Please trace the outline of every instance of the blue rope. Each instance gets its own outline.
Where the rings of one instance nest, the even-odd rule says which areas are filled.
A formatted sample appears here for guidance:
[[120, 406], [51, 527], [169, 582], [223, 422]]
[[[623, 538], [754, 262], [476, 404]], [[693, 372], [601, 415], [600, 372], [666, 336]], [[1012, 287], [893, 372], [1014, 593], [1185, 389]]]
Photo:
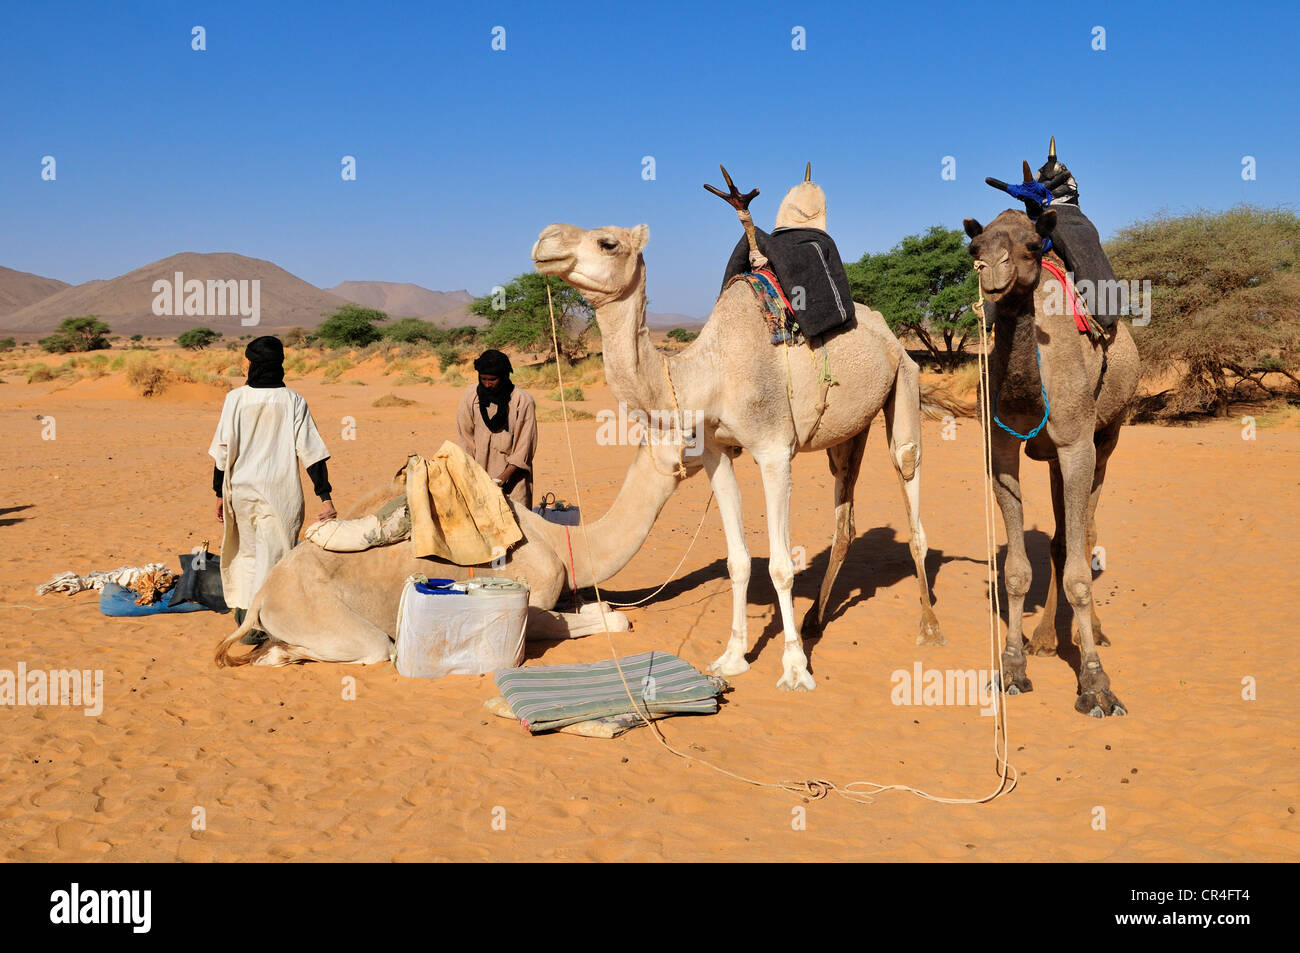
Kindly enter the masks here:
[[1021, 434], [1004, 424], [997, 416], [998, 391], [993, 393], [992, 419], [999, 427], [1012, 436], [1022, 441], [1027, 441], [1038, 435], [1046, 423], [1050, 414], [1050, 405], [1041, 374], [1041, 353], [1036, 343], [1036, 358], [1040, 376], [1040, 386], [1045, 409], [1043, 417], [1039, 424], [1027, 434]]

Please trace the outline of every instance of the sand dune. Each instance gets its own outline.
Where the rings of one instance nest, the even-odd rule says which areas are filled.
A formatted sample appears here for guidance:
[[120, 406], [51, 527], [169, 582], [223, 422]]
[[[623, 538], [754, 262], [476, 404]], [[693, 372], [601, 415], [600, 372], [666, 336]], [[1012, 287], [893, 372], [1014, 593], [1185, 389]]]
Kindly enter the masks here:
[[[161, 402], [129, 398], [101, 380], [59, 390], [10, 379], [0, 390], [0, 440], [10, 450], [0, 476], [0, 602], [39, 609], [0, 608], [0, 664], [102, 669], [107, 701], [97, 717], [64, 707], [8, 708], [0, 744], [0, 850], [6, 860], [633, 859], [1255, 860], [1300, 857], [1296, 726], [1300, 676], [1290, 663], [1299, 570], [1290, 553], [1299, 495], [1300, 430], [1263, 428], [1247, 442], [1236, 424], [1127, 428], [1111, 465], [1098, 523], [1108, 562], [1095, 587], [1111, 646], [1102, 657], [1130, 717], [1100, 721], [1073, 712], [1074, 673], [1063, 658], [1030, 659], [1035, 692], [1009, 699], [1011, 759], [1022, 775], [1017, 791], [988, 805], [945, 806], [890, 792], [863, 806], [831, 797], [817, 802], [741, 783], [665, 751], [644, 728], [615, 741], [530, 735], [479, 707], [496, 691], [489, 677], [403, 679], [389, 666], [304, 665], [280, 670], [215, 670], [211, 651], [234, 621], [208, 612], [130, 621], [101, 617], [92, 595], [35, 597], [32, 588], [55, 572], [167, 559], [207, 538], [219, 545], [205, 450], [219, 411], [216, 395]], [[899, 491], [879, 434], [872, 435], [858, 488], [858, 527], [824, 636], [809, 645], [816, 692], [779, 693], [780, 632], [765, 564], [767, 545], [758, 472], [747, 454], [737, 463], [754, 566], [748, 614], [756, 654], [718, 715], [663, 721], [663, 731], [679, 750], [757, 780], [820, 778], [909, 784], [945, 796], [980, 796], [995, 787], [991, 721], [972, 707], [894, 706], [890, 673], [914, 666], [988, 668], [980, 431], [962, 420], [953, 441], [926, 423], [923, 503], [937, 607], [949, 645], [918, 649], [916, 596]], [[341, 508], [389, 476], [408, 451], [435, 448], [450, 432], [458, 390], [441, 384], [401, 386], [368, 367], [349, 372], [362, 386], [290, 381], [306, 396], [333, 455], [330, 472]], [[702, 667], [722, 650], [731, 602], [716, 506], [675, 579], [644, 607], [630, 610], [636, 631], [612, 637], [619, 653], [665, 648]], [[608, 597], [629, 602], [661, 584], [685, 551], [710, 494], [698, 477], [681, 487], [633, 563], [607, 584]], [[797, 577], [794, 607], [801, 618], [817, 589], [832, 529], [831, 480], [821, 454], [796, 458], [792, 526], [809, 566]], [[585, 510], [596, 516], [612, 501], [633, 450], [595, 444], [595, 421], [572, 424]], [[1051, 506], [1044, 467], [1025, 469], [1028, 541], [1037, 574], [1028, 605], [1035, 623], [1043, 601]], [[537, 490], [574, 496], [562, 424], [541, 424]], [[529, 648], [533, 663], [596, 661], [611, 652], [605, 635]], [[588, 411], [613, 405], [604, 383], [584, 384]], [[57, 418], [58, 439], [43, 442], [36, 412]], [[374, 409], [375, 396], [392, 391], [415, 405]], [[342, 440], [344, 417], [356, 418], [355, 442]], [[1257, 700], [1242, 699], [1246, 677], [1257, 680]], [[795, 830], [793, 808], [806, 810], [806, 830]]]

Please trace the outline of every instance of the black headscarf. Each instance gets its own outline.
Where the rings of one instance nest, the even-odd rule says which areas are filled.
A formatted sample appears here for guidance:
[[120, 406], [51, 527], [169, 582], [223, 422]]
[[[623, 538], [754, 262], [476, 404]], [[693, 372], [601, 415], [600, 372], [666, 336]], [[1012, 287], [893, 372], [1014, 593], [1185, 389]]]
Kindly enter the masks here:
[[247, 385], [256, 388], [271, 388], [284, 386], [284, 350], [281, 341], [273, 336], [263, 336], [255, 339], [246, 347], [245, 356], [250, 362]]
[[[474, 362], [476, 372], [497, 377], [498, 385], [494, 388], [486, 388], [480, 383], [477, 388], [480, 414], [485, 424], [492, 433], [498, 433], [505, 429], [508, 423], [508, 412], [510, 399], [514, 386], [509, 376], [513, 369], [508, 357], [499, 350], [489, 349], [481, 354]], [[487, 409], [489, 404], [496, 404], [496, 412], [490, 416]]]

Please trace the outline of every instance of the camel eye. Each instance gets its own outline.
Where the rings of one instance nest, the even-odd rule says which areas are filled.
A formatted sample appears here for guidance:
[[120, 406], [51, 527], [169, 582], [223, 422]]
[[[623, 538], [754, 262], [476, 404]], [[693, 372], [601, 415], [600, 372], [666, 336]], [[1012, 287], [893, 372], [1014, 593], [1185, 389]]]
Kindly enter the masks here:
[[610, 238], [600, 238], [598, 242], [599, 247], [606, 251], [612, 252], [619, 247], [619, 243], [617, 240]]

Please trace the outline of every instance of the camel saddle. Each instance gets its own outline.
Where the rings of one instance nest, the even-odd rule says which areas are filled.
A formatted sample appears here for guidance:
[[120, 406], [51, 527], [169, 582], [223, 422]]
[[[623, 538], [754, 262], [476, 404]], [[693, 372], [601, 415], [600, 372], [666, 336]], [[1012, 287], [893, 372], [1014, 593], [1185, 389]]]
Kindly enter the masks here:
[[[848, 278], [834, 241], [824, 230], [810, 228], [779, 228], [770, 233], [754, 228], [759, 250], [769, 261], [768, 267], [775, 275], [786, 296], [796, 307], [791, 314], [805, 337], [810, 340], [834, 330], [848, 321], [855, 313]], [[748, 239], [742, 235], [728, 262], [722, 284], [724, 290], [733, 277], [751, 271]]]

